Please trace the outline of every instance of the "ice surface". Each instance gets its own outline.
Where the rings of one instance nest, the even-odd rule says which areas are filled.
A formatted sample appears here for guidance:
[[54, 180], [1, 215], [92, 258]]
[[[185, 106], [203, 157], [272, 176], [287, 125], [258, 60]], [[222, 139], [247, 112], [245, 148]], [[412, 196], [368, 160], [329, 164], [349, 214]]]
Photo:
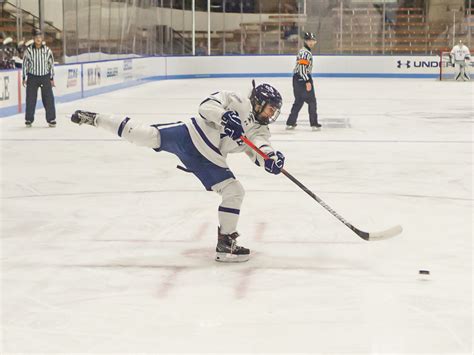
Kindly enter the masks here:
[[[102, 130], [70, 123], [64, 116], [77, 108], [126, 116], [148, 123], [172, 122], [197, 114], [197, 107], [206, 94], [223, 89], [249, 92], [250, 79], [205, 79], [156, 82], [57, 106], [58, 128], [47, 128], [43, 110], [38, 111], [33, 128], [25, 129], [22, 115], [0, 119], [2, 151], [2, 224], [1, 228], [2, 330], [1, 352], [83, 352], [192, 352], [425, 353], [472, 353], [472, 105], [472, 84], [405, 79], [361, 79], [323, 78], [315, 81], [322, 131], [311, 132], [305, 106], [295, 131], [286, 132], [283, 125], [292, 105], [291, 78], [268, 78], [268, 82], [280, 89], [284, 98], [283, 114], [271, 128], [274, 146], [286, 155], [286, 169], [356, 227], [371, 232], [402, 224], [404, 233], [392, 239], [373, 243], [363, 241], [283, 176], [273, 176], [258, 168], [244, 154], [231, 156], [228, 163], [247, 191], [239, 227], [241, 244], [252, 249], [254, 258], [243, 264], [218, 264], [212, 259], [216, 240], [218, 195], [204, 190], [196, 178], [175, 168], [178, 161], [174, 156], [134, 146]], [[420, 269], [430, 270], [431, 276], [417, 274]]]

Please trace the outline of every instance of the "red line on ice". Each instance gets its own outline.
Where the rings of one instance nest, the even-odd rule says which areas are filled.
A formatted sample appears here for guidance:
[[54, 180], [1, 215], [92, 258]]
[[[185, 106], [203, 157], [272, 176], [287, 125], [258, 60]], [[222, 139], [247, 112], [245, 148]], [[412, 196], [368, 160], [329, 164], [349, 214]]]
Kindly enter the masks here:
[[249, 286], [250, 280], [256, 270], [253, 268], [248, 268], [241, 271], [240, 272], [241, 276], [240, 280], [236, 286], [235, 289], [235, 296], [237, 299], [241, 299], [245, 297], [247, 293]]
[[169, 292], [175, 285], [176, 278], [177, 278], [179, 273], [186, 269], [186, 267], [180, 266], [170, 266], [169, 268], [170, 272], [160, 286], [159, 290], [158, 291], [158, 296], [159, 298], [163, 298], [167, 297]]
[[263, 236], [266, 228], [266, 222], [259, 222], [261, 223], [257, 223], [255, 233], [255, 240], [260, 242], [263, 240]]
[[193, 241], [197, 241], [201, 240], [207, 230], [209, 226], [209, 222], [206, 222], [202, 224], [201, 225], [194, 235], [192, 239]]

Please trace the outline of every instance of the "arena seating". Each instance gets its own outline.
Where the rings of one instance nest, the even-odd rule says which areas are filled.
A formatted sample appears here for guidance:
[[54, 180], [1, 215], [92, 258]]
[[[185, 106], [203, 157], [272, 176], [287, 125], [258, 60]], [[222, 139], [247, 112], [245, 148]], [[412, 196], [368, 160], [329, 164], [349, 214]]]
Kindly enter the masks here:
[[[423, 8], [387, 8], [384, 17], [380, 9], [372, 6], [345, 8], [341, 11], [338, 7], [333, 9], [335, 45], [337, 53], [346, 54], [437, 54], [452, 47], [453, 41], [452, 22], [448, 18], [446, 22], [436, 23], [428, 23]], [[468, 9], [464, 21], [456, 24], [456, 40], [462, 39], [468, 42], [469, 26], [473, 26], [472, 17], [472, 9]]]

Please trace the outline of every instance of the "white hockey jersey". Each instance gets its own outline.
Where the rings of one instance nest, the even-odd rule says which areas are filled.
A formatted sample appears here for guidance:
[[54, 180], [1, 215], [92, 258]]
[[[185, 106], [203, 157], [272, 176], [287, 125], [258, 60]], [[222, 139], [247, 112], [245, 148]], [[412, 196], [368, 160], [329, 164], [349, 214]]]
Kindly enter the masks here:
[[467, 59], [465, 58], [469, 58], [470, 60], [470, 52], [467, 46], [458, 44], [454, 46], [451, 51], [451, 55], [453, 56], [453, 60], [458, 61], [463, 61]]
[[226, 158], [228, 153], [236, 153], [245, 152], [254, 163], [258, 162], [258, 165], [264, 166], [264, 159], [251, 149], [245, 145], [240, 146], [224, 133], [224, 127], [222, 124], [222, 117], [225, 112], [230, 111], [235, 111], [239, 114], [246, 137], [265, 153], [274, 152], [269, 140], [271, 135], [268, 126], [259, 124], [254, 117], [251, 103], [249, 99], [237, 93], [228, 91], [219, 91], [208, 96], [199, 106], [199, 116], [184, 120], [194, 144], [198, 151], [210, 161], [221, 167], [227, 168]]

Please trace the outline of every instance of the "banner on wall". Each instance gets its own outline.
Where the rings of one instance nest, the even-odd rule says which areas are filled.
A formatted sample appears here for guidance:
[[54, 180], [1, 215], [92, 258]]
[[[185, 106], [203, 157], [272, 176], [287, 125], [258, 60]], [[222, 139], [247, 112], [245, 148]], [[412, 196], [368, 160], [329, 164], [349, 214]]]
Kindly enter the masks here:
[[14, 77], [16, 73], [11, 73], [14, 75], [8, 74], [4, 74], [0, 76], [0, 101], [3, 103], [8, 104], [13, 98], [11, 94], [12, 88], [16, 87], [16, 85], [15, 85], [11, 85], [10, 82], [14, 80], [16, 84], [17, 84], [15, 79], [14, 78]]
[[315, 56], [314, 70], [317, 76], [364, 77], [411, 77], [415, 78], [426, 77], [431, 77], [435, 78], [439, 73], [439, 64], [440, 60], [439, 56], [362, 56]]
[[76, 99], [81, 97], [81, 65], [69, 65], [65, 66], [57, 66], [55, 69], [55, 84], [56, 86], [53, 90], [58, 102], [64, 102], [66, 98]]
[[105, 61], [92, 63], [86, 63], [82, 64], [83, 78], [83, 96], [93, 95], [138, 84], [143, 80], [152, 78], [159, 79], [164, 79], [166, 74], [165, 70], [166, 66], [165, 63], [166, 59], [161, 57], [148, 57], [144, 58], [130, 58], [122, 60]]
[[73, 88], [78, 86], [79, 80], [79, 72], [80, 68], [69, 68], [71, 69], [67, 69], [68, 76], [67, 74], [66, 88]]
[[5, 116], [15, 114], [19, 112], [19, 106], [21, 91], [20, 89], [21, 85], [21, 72], [17, 70], [10, 70], [6, 71], [0, 71], [0, 116]]
[[122, 65], [124, 80], [132, 80], [134, 76], [133, 71], [133, 60], [131, 59], [127, 59], [123, 61], [123, 65]]
[[83, 89], [85, 92], [89, 90], [94, 90], [99, 88], [117, 84], [124, 81], [123, 72], [123, 65], [122, 61], [104, 61], [106, 62], [87, 63], [83, 64], [83, 70], [84, 76]]

